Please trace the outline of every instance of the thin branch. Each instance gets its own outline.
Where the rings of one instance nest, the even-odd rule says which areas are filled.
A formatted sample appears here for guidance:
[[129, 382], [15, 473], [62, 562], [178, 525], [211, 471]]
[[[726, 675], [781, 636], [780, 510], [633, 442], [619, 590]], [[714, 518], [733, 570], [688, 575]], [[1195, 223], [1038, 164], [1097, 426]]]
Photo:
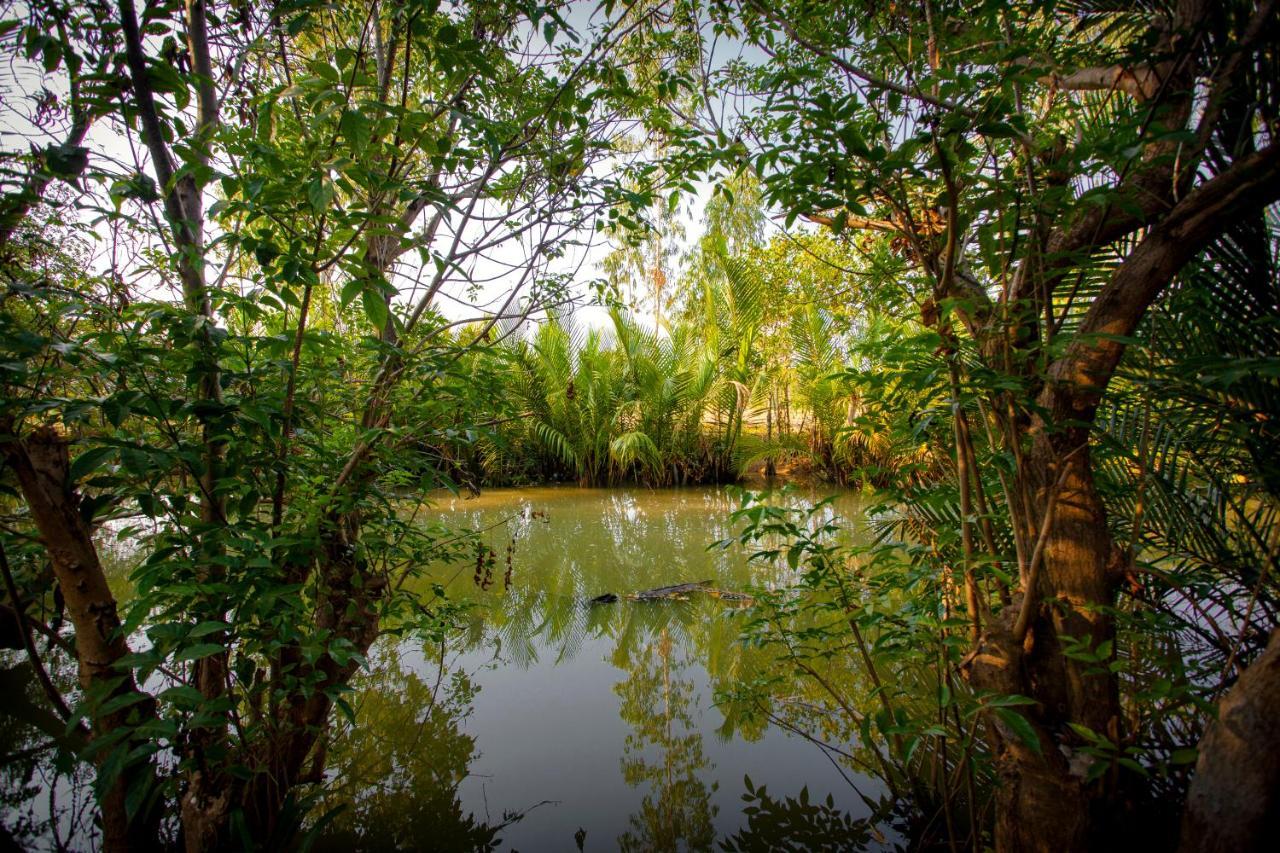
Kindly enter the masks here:
[[[0, 542], [0, 566], [6, 590], [15, 613], [29, 661], [38, 681], [50, 702], [64, 723], [72, 719], [72, 712], [49, 676], [34, 645], [24, 605], [16, 586], [3, 544]], [[82, 720], [78, 721], [74, 727], [78, 734], [86, 738], [90, 735]]]

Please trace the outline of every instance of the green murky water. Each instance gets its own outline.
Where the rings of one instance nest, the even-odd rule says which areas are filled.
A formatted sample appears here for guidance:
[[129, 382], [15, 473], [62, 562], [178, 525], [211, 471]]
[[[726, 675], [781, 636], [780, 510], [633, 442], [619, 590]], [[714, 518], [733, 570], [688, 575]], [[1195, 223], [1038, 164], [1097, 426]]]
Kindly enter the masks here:
[[[739, 642], [750, 609], [729, 597], [696, 592], [681, 600], [629, 601], [628, 594], [674, 584], [708, 581], [708, 588], [730, 594], [792, 585], [796, 577], [787, 567], [749, 561], [743, 548], [708, 549], [736, 532], [729, 515], [735, 504], [724, 489], [641, 490], [549, 487], [490, 491], [471, 499], [444, 497], [419, 516], [423, 521], [479, 530], [497, 560], [477, 578], [474, 564], [433, 567], [410, 591], [426, 604], [439, 603], [432, 586], [440, 583], [460, 609], [443, 642], [387, 638], [373, 649], [371, 672], [361, 675], [351, 699], [356, 725], [339, 716], [327, 758], [327, 782], [317, 814], [332, 811], [313, 850], [520, 851], [810, 850], [805, 833], [830, 849], [876, 847], [883, 839], [863, 819], [883, 791], [880, 783], [771, 720], [804, 718], [804, 727], [846, 747], [858, 737], [815, 688], [769, 651]], [[42, 762], [27, 794], [14, 790], [10, 818], [48, 828], [50, 813], [74, 849], [88, 848], [88, 779], [60, 776]], [[103, 537], [118, 595], [129, 598], [128, 569], [136, 559], [136, 543]], [[848, 536], [860, 538], [865, 508], [857, 495], [845, 494], [830, 509], [849, 520]], [[836, 657], [830, 662], [836, 678], [851, 677], [853, 665]], [[607, 592], [619, 597], [613, 603], [588, 603]], [[867, 695], [855, 679], [847, 685], [854, 695]]]
[[[367, 679], [355, 700], [359, 722], [330, 752], [331, 775], [337, 787], [326, 805], [346, 807], [330, 826], [328, 849], [678, 850], [770, 848], [770, 832], [787, 832], [789, 820], [808, 820], [828, 796], [842, 820], [866, 815], [869, 810], [850, 782], [874, 799], [878, 783], [838, 766], [813, 744], [773, 725], [749, 703], [721, 700], [746, 681], [769, 675], [770, 657], [738, 642], [746, 610], [739, 604], [699, 592], [679, 601], [628, 601], [625, 594], [678, 583], [708, 581], [714, 589], [732, 592], [791, 583], [789, 569], [749, 562], [743, 549], [707, 550], [710, 543], [733, 536], [730, 497], [721, 489], [648, 490], [552, 488], [489, 491], [474, 499], [444, 499], [431, 512], [443, 522], [481, 529], [499, 558], [483, 590], [471, 565], [439, 570], [431, 580], [446, 584], [451, 599], [471, 603], [457, 637], [437, 647], [410, 640], [381, 649], [377, 674]], [[749, 815], [743, 797], [747, 776], [777, 799], [793, 797], [800, 814]], [[858, 537], [862, 508], [856, 495], [842, 495], [833, 505]], [[806, 701], [781, 671], [771, 700]], [[588, 600], [608, 592], [621, 596], [616, 603], [591, 605]]]

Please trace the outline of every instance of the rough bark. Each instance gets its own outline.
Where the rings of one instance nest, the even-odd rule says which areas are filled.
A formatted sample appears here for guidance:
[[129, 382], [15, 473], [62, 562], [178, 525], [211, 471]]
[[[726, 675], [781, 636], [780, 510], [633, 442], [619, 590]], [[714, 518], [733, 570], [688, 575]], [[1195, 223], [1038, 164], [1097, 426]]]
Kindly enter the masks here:
[[1280, 831], [1280, 713], [1280, 628], [1274, 631], [1265, 651], [1241, 676], [1236, 685], [1219, 704], [1218, 719], [1209, 728], [1201, 742], [1195, 774], [1189, 792], [1182, 827], [1180, 851], [1211, 853], [1271, 849]]
[[[1229, 145], [1230, 161], [1213, 162], [1213, 178], [1201, 166], [1212, 135], [1222, 126], [1223, 105], [1272, 24], [1275, 3], [1259, 2], [1243, 29], [1224, 7], [1201, 0], [1182, 0], [1151, 16], [1149, 64], [1136, 68], [1089, 69], [1055, 82], [1067, 88], [1113, 88], [1145, 104], [1139, 155], [1116, 176], [1114, 203], [1099, 206], [1088, 200], [1052, 202], [1038, 214], [1030, 244], [1015, 261], [1016, 271], [997, 305], [982, 288], [966, 288], [963, 275], [950, 275], [950, 252], [935, 297], [965, 297], [959, 315], [992, 368], [1023, 372], [1034, 405], [993, 406], [1018, 467], [1010, 509], [1020, 542], [1021, 594], [985, 626], [964, 668], [975, 688], [1032, 697], [1036, 704], [1016, 709], [1032, 729], [1041, 749], [1030, 748], [993, 713], [987, 719], [1002, 784], [996, 796], [996, 850], [1084, 850], [1113, 844], [1115, 779], [1085, 786], [1086, 761], [1073, 750], [1080, 742], [1073, 723], [1119, 741], [1121, 723], [1118, 679], [1095, 663], [1078, 661], [1066, 653], [1071, 642], [1095, 649], [1114, 638], [1115, 628], [1109, 609], [1115, 605], [1121, 555], [1110, 536], [1105, 509], [1096, 488], [1088, 444], [1097, 408], [1124, 353], [1124, 340], [1181, 269], [1240, 216], [1253, 215], [1280, 196], [1280, 151]], [[1041, 346], [1064, 327], [1055, 305], [1079, 297], [1082, 266], [1106, 248], [1138, 234], [1137, 242], [1096, 299], [1064, 352], [1044, 369]], [[1067, 186], [1072, 166], [1064, 138], [1060, 151], [1045, 151], [1048, 183]], [[842, 226], [904, 234], [899, 222], [851, 216]], [[920, 240], [915, 264], [937, 274], [937, 252]], [[840, 66], [841, 60], [787, 32], [794, 42]], [[1027, 190], [1039, 203], [1060, 194], [1039, 192], [1029, 169]], [[952, 209], [961, 202], [941, 160]], [[1026, 555], [1034, 541], [1040, 568], [1029, 570]], [[835, 226], [832, 216], [810, 215], [809, 220]], [[1255, 127], [1235, 117], [1235, 127]], [[1024, 138], [1028, 158], [1036, 153]]]
[[1042, 703], [1048, 720], [1058, 727], [1073, 722], [1114, 737], [1119, 718], [1119, 694], [1115, 678], [1091, 663], [1076, 661], [1061, 654], [1065, 643], [1086, 642], [1090, 650], [1115, 639], [1112, 616], [1098, 609], [1114, 603], [1117, 573], [1112, 571], [1115, 549], [1108, 527], [1105, 510], [1095, 488], [1086, 430], [1071, 430], [1057, 441], [1042, 434], [1035, 439], [1028, 457], [1026, 474], [1043, 507], [1053, 483], [1060, 482], [1055, 509], [1047, 525], [1042, 568], [1035, 588], [1027, 593], [1039, 599], [1033, 604], [1027, 672], [1031, 695]]
[[[1038, 750], [1025, 742], [995, 714], [987, 716], [988, 735], [992, 743], [998, 778], [995, 799], [993, 838], [996, 850], [1023, 851], [1064, 851], [1089, 849], [1089, 797], [1080, 777], [1072, 773], [1070, 763], [1056, 740], [1050, 721], [1052, 709], [1043, 703], [1018, 711], [1027, 720], [1038, 741]], [[975, 651], [962, 668], [967, 679], [975, 688], [1003, 695], [1013, 694], [1028, 695], [1032, 692], [1024, 646], [1014, 639], [1014, 622], [1020, 601], [1016, 600], [990, 621]]]

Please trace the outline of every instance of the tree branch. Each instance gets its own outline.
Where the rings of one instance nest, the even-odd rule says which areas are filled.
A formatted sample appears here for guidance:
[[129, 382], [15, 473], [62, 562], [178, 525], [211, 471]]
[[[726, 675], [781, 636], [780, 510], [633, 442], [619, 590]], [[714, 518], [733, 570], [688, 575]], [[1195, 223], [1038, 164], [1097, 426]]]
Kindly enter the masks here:
[[1061, 90], [1074, 91], [1119, 91], [1129, 95], [1140, 101], [1150, 100], [1157, 95], [1167, 74], [1171, 70], [1168, 62], [1157, 65], [1141, 65], [1130, 67], [1118, 65], [1084, 68], [1065, 75], [1052, 74], [1041, 80], [1047, 85]]
[[1074, 395], [1087, 388], [1087, 406], [1096, 405], [1125, 349], [1123, 338], [1133, 332], [1146, 310], [1179, 271], [1232, 222], [1280, 199], [1280, 142], [1238, 160], [1233, 166], [1192, 191], [1158, 224], [1126, 258], [1086, 314], [1077, 337], [1061, 358], [1051, 366], [1049, 394], [1056, 388], [1069, 387]]

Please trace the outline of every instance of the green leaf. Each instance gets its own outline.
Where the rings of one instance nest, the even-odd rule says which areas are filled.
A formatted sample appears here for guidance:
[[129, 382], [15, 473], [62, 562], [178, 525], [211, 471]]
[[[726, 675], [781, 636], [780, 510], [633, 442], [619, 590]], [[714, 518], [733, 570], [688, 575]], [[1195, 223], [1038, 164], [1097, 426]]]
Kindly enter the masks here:
[[352, 278], [343, 285], [340, 295], [340, 304], [343, 309], [347, 308], [354, 300], [358, 296], [361, 294], [365, 287], [365, 280], [361, 278]]
[[159, 694], [160, 699], [181, 707], [193, 708], [201, 704], [204, 700], [204, 696], [195, 688], [188, 685], [179, 685], [168, 689]]
[[316, 177], [307, 185], [307, 198], [313, 210], [317, 213], [324, 211], [329, 205], [333, 197], [334, 192], [332, 184], [320, 177]]
[[985, 136], [993, 138], [1017, 138], [1021, 135], [1017, 128], [1005, 121], [993, 121], [980, 124], [976, 127], [976, 131]]
[[381, 331], [386, 327], [389, 315], [388, 308], [384, 297], [373, 288], [366, 288], [361, 292], [362, 302], [366, 315], [376, 330]]
[[1118, 764], [1131, 770], [1143, 776], [1149, 777], [1150, 773], [1145, 767], [1135, 760], [1127, 757], [1122, 757], [1116, 760]]
[[985, 704], [989, 707], [994, 708], [1001, 708], [1034, 705], [1035, 700], [1028, 697], [1016, 694], [1003, 695], [991, 697], [985, 700]]
[[1025, 745], [1036, 753], [1041, 754], [1041, 744], [1033, 726], [1021, 713], [1005, 708], [994, 708], [995, 712], [1001, 722], [1011, 730]]
[[45, 46], [42, 58], [44, 69], [48, 74], [54, 72], [60, 64], [62, 59], [62, 46], [60, 42], [51, 39]]
[[357, 152], [366, 147], [372, 138], [372, 123], [367, 116], [357, 110], [348, 109], [344, 111], [339, 123], [339, 129], [342, 135]]
[[225, 645], [214, 643], [200, 643], [183, 649], [174, 658], [175, 662], [181, 662], [201, 659], [212, 655], [226, 651]]
[[310, 16], [310, 12], [303, 12], [289, 20], [286, 26], [286, 30], [290, 36], [296, 36], [304, 29], [309, 22]]
[[130, 691], [130, 692], [117, 696], [105, 702], [96, 709], [96, 714], [103, 716], [107, 715], [139, 703], [149, 698], [148, 695], [139, 691]]
[[100, 446], [86, 451], [77, 456], [70, 466], [69, 477], [72, 482], [78, 482], [99, 468], [105, 461], [116, 453], [117, 448], [109, 446]]

